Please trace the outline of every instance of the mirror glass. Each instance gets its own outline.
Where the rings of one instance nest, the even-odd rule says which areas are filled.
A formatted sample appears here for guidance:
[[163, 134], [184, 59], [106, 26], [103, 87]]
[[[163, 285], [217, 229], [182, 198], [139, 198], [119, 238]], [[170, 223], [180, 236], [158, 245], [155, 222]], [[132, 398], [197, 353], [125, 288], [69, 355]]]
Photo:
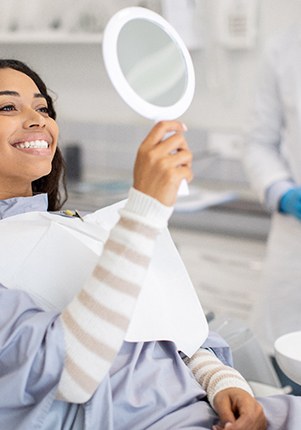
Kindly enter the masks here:
[[148, 9], [140, 7], [131, 7], [119, 10], [109, 21], [104, 31], [103, 42], [103, 52], [104, 62], [109, 76], [116, 90], [127, 104], [142, 116], [158, 121], [163, 120], [175, 119], [182, 115], [190, 105], [194, 93], [195, 79], [193, 65], [190, 55], [183, 41], [173, 27], [160, 15]]
[[175, 104], [184, 94], [187, 83], [187, 70], [184, 57], [181, 51], [166, 31], [153, 22], [139, 19], [133, 19], [126, 23], [122, 28], [119, 34], [117, 42], [117, 53], [121, 69], [128, 83], [137, 94], [143, 99], [150, 103], [163, 107]]

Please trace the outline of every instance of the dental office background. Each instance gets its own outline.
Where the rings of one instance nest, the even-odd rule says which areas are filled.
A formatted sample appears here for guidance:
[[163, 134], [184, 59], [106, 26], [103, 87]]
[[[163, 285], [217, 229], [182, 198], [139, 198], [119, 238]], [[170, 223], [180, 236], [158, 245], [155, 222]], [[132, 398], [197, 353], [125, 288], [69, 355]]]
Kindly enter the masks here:
[[[174, 25], [188, 46], [194, 63], [196, 76], [196, 92], [191, 106], [182, 118], [189, 128], [187, 137], [194, 154], [194, 179], [188, 200], [178, 207], [171, 221], [171, 232], [206, 311], [248, 322], [258, 289], [269, 224], [269, 216], [260, 205], [247, 183], [240, 160], [242, 148], [248, 126], [257, 66], [263, 46], [270, 37], [288, 26], [301, 16], [301, 1], [294, 0], [44, 0], [0, 0], [0, 56], [14, 57], [26, 62], [39, 72], [54, 94], [61, 132], [61, 144], [73, 172], [70, 182], [70, 198], [67, 204], [70, 208], [92, 210], [125, 197], [131, 181], [131, 172], [137, 147], [152, 124], [133, 111], [122, 101], [113, 88], [104, 68], [102, 56], [102, 32], [109, 18], [119, 9], [130, 6], [143, 6], [158, 12]], [[209, 202], [220, 199], [223, 204], [203, 208], [202, 200]]]

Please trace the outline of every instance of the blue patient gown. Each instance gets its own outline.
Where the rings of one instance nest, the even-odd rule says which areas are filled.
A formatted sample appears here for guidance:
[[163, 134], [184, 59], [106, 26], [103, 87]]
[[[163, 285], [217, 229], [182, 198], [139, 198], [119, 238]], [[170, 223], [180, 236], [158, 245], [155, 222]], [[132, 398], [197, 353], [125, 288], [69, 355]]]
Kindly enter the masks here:
[[[209, 429], [219, 420], [207, 402], [205, 392], [192, 376], [172, 342], [156, 342], [134, 343], [124, 342], [110, 370], [91, 399], [84, 405], [70, 404], [54, 399], [64, 360], [64, 342], [63, 331], [57, 312], [46, 312], [38, 308], [30, 296], [25, 292], [8, 289], [0, 284], [0, 430], [144, 430]], [[261, 399], [271, 424], [269, 430], [296, 430], [301, 428], [301, 399], [290, 396], [276, 396], [272, 399]], [[11, 199], [0, 203], [0, 218], [33, 210], [46, 210], [47, 202], [44, 195], [29, 198]], [[211, 332], [204, 346], [213, 350], [221, 360], [226, 362], [230, 360], [229, 349], [222, 339]]]

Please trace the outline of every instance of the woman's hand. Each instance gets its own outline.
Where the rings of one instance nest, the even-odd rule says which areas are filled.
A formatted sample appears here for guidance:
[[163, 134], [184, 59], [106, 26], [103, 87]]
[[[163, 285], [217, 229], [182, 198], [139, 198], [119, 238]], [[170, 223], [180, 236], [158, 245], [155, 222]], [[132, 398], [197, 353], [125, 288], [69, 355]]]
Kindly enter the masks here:
[[243, 390], [238, 388], [231, 388], [223, 390], [216, 394], [214, 401], [214, 407], [220, 419], [220, 425], [213, 426], [213, 430], [265, 430], [267, 427], [267, 423], [261, 405], [250, 394]]
[[[191, 168], [192, 160], [192, 155], [183, 134], [186, 128], [181, 122], [175, 121], [162, 121], [156, 124], [139, 147], [134, 168], [134, 188], [158, 200], [163, 204], [167, 206], [171, 206], [175, 203], [179, 186], [182, 180], [186, 179], [189, 183], [193, 177]], [[164, 140], [164, 136], [171, 131], [173, 134]]]

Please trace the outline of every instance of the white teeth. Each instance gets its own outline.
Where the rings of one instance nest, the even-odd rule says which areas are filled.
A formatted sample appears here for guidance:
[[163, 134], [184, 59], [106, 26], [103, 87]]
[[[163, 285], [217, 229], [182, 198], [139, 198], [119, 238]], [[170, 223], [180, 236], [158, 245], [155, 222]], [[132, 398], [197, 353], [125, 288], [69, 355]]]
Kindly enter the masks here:
[[48, 148], [48, 142], [47, 142], [44, 140], [35, 140], [37, 141], [32, 141], [15, 144], [14, 146], [19, 149], [32, 148], [40, 148], [38, 149]]

